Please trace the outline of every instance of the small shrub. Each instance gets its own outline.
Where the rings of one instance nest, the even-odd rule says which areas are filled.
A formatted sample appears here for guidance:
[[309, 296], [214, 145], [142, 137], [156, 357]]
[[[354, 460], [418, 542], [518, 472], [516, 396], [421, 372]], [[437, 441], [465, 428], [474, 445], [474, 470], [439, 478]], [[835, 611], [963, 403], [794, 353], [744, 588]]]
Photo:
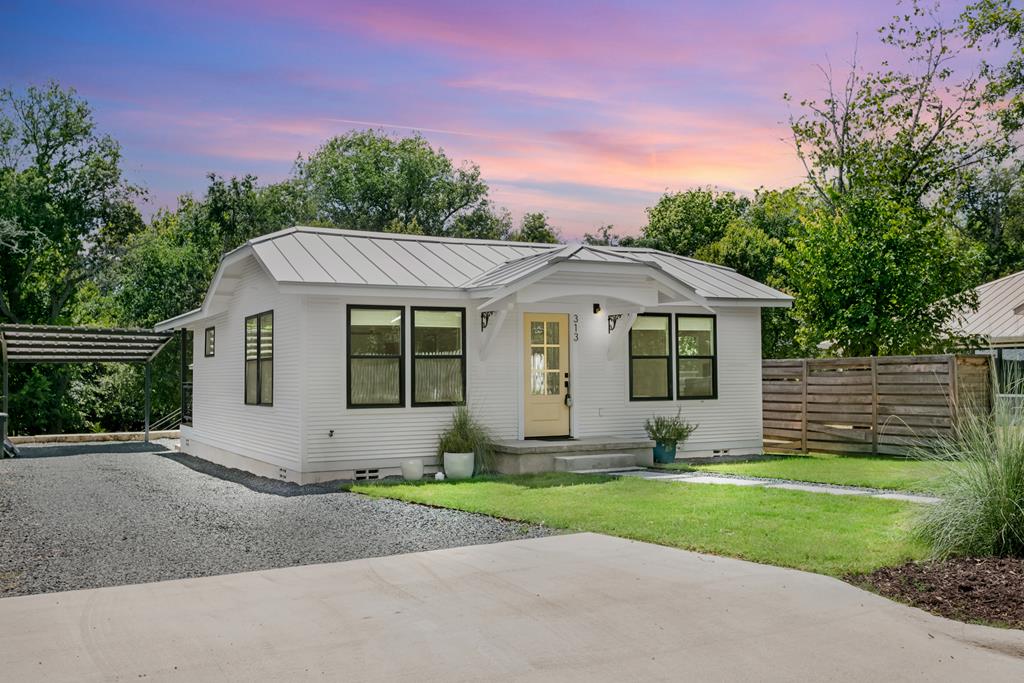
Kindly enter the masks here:
[[992, 411], [963, 410], [954, 437], [944, 441], [933, 451], [919, 452], [919, 458], [948, 460], [950, 467], [937, 481], [935, 492], [941, 499], [940, 503], [925, 507], [919, 522], [918, 532], [939, 559], [957, 555], [1024, 557], [1024, 406], [1020, 396], [1000, 395], [995, 391], [997, 397]]
[[659, 444], [671, 445], [683, 442], [697, 429], [697, 425], [691, 424], [681, 418], [681, 408], [675, 416], [655, 416], [645, 421], [645, 429], [649, 438]]
[[485, 473], [493, 471], [493, 440], [487, 427], [476, 420], [466, 405], [460, 405], [454, 411], [451, 424], [440, 435], [437, 452], [438, 456], [443, 457], [444, 452], [455, 453], [464, 453], [473, 452], [475, 456], [475, 468], [477, 473]]

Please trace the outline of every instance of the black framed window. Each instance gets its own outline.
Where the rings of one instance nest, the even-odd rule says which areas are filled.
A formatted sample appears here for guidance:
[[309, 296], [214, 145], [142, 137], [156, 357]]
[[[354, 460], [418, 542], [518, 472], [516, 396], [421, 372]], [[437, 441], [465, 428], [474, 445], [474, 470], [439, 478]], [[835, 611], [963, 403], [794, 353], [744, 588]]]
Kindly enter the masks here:
[[629, 370], [630, 400], [672, 400], [671, 325], [671, 316], [667, 314], [643, 314], [638, 315], [629, 333]]
[[412, 319], [412, 404], [416, 406], [439, 405], [454, 405], [465, 401], [466, 384], [465, 331], [465, 309], [451, 308], [413, 307], [411, 311]]
[[205, 329], [204, 350], [204, 357], [215, 357], [215, 327], [209, 327]]
[[349, 305], [347, 311], [347, 348], [348, 352], [347, 393], [349, 407], [400, 407], [405, 405], [404, 394], [404, 307], [378, 307]]
[[246, 317], [245, 322], [245, 403], [249, 405], [273, 405], [273, 334], [274, 321], [273, 310]]
[[712, 399], [717, 397], [717, 350], [716, 317], [712, 315], [686, 314], [676, 314], [677, 360], [677, 398], [682, 399]]

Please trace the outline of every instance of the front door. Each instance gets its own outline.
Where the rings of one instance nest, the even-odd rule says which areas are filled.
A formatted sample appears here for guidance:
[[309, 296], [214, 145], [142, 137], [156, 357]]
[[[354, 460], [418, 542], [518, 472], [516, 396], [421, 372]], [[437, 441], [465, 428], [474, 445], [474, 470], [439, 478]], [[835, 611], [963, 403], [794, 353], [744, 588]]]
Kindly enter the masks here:
[[524, 317], [525, 383], [525, 397], [524, 422], [526, 437], [569, 436], [570, 403], [568, 399], [569, 379], [568, 314], [542, 314], [526, 313]]

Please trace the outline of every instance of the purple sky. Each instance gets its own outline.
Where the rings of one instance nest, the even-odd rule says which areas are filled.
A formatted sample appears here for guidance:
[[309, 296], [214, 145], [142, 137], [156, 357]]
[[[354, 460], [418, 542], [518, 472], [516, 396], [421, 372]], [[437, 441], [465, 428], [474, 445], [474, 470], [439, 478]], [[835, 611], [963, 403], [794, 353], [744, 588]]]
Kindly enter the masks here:
[[269, 182], [286, 176], [297, 155], [346, 130], [371, 126], [402, 134], [417, 129], [456, 159], [478, 162], [497, 202], [514, 212], [545, 211], [569, 239], [606, 222], [634, 234], [644, 222], [644, 210], [663, 192], [708, 184], [741, 191], [790, 185], [801, 180], [800, 167], [785, 139], [788, 110], [781, 95], [821, 97], [822, 80], [816, 66], [830, 59], [841, 68], [858, 42], [861, 62], [870, 64], [880, 55], [875, 29], [898, 8], [893, 1], [717, 2], [458, 2], [446, 0], [390, 3], [151, 0], [139, 2], [8, 0], [0, 5], [0, 85], [18, 88], [52, 79], [76, 88], [93, 105], [100, 128], [121, 141], [129, 177], [151, 191], [146, 212], [174, 204], [178, 193], [202, 191], [209, 170], [226, 175], [252, 173]]

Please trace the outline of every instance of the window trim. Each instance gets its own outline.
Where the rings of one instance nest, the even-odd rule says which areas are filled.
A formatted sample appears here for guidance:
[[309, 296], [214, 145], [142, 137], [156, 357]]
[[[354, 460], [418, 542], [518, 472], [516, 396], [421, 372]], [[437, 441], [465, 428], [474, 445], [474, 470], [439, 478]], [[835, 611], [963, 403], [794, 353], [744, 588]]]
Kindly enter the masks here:
[[[637, 320], [641, 317], [662, 317], [668, 320], [667, 332], [668, 349], [666, 355], [646, 355], [634, 356], [632, 347], [633, 327], [630, 327], [627, 343], [628, 386], [629, 401], [672, 401], [674, 394], [674, 382], [673, 343], [676, 339], [673, 335], [673, 317], [671, 313], [645, 313], [637, 315]], [[660, 397], [634, 397], [634, 359], [667, 359], [667, 395]]]
[[[463, 307], [447, 307], [414, 306], [410, 308], [410, 326], [411, 330], [410, 341], [410, 348], [411, 396], [411, 407], [433, 407], [456, 406], [467, 402], [467, 349], [466, 326], [467, 310]], [[462, 400], [453, 402], [416, 402], [416, 379], [415, 366], [417, 358], [415, 339], [416, 332], [415, 317], [415, 311], [461, 312], [461, 333], [462, 351], [459, 357], [461, 362]], [[423, 356], [427, 358], [437, 358], [434, 356]]]
[[[676, 369], [676, 400], [718, 400], [718, 347], [717, 314], [675, 313], [676, 333], [674, 340]], [[678, 339], [679, 333], [678, 318], [704, 318], [712, 320], [712, 355], [703, 355], [683, 356], [679, 355]], [[711, 372], [712, 390], [710, 395], [698, 396], [680, 396], [681, 385], [678, 381], [678, 369], [680, 360], [694, 360], [711, 360]]]
[[[407, 399], [405, 389], [406, 344], [406, 305], [377, 305], [347, 304], [346, 309], [346, 326], [345, 330], [346, 348], [346, 408], [354, 409], [403, 408], [407, 407]], [[379, 358], [397, 358], [399, 362], [399, 402], [391, 404], [352, 404], [352, 373], [351, 314], [353, 310], [398, 310], [400, 314], [400, 347], [398, 356], [375, 356]], [[354, 356], [359, 359], [365, 356]]]
[[215, 357], [216, 333], [216, 326], [211, 326], [204, 329], [204, 357], [207, 358]]
[[[262, 402], [262, 365], [261, 332], [260, 318], [269, 314], [271, 318], [271, 325], [273, 330], [275, 321], [274, 310], [271, 309], [245, 317], [243, 324], [243, 335], [242, 339], [243, 345], [243, 404], [250, 406], [273, 407], [274, 403], [273, 398], [274, 386], [271, 387], [271, 397], [269, 402]], [[248, 402], [248, 394], [246, 382], [247, 374], [247, 364], [249, 360], [246, 356], [246, 339], [248, 320], [256, 319], [256, 402], [252, 403]], [[275, 354], [274, 347], [274, 336], [272, 332], [270, 360], [273, 374]]]

